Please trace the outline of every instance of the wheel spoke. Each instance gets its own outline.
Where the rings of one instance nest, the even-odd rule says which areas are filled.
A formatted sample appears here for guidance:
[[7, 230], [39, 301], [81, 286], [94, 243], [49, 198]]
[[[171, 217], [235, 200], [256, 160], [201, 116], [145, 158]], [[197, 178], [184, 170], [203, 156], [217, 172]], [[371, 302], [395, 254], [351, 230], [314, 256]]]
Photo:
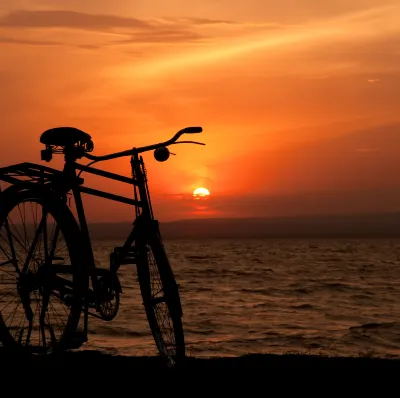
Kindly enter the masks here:
[[45, 218], [43, 216], [42, 218], [39, 226], [36, 230], [35, 236], [30, 248], [26, 259], [23, 268], [23, 273], [26, 273], [34, 253], [36, 250], [36, 246], [38, 242], [41, 232], [42, 227], [43, 229], [43, 223], [45, 222]]
[[[58, 226], [58, 224], [54, 232], [51, 244], [50, 253], [50, 259], [52, 260], [54, 259], [56, 246], [57, 243], [60, 230]], [[53, 225], [53, 230], [54, 228], [54, 223]]]
[[50, 257], [49, 256], [48, 246], [47, 235], [47, 210], [44, 205], [42, 208], [42, 221], [43, 235], [44, 253], [45, 263], [47, 267], [51, 265], [51, 261], [49, 261]]
[[9, 260], [7, 260], [1, 263], [0, 262], [0, 267], [10, 264], [14, 264], [13, 263], [11, 259]]
[[9, 242], [10, 244], [10, 249], [11, 251], [13, 264], [17, 273], [19, 273], [20, 272], [18, 268], [16, 257], [16, 254], [13, 242], [11, 233], [9, 227], [8, 219], [5, 220], [5, 225]]
[[[71, 259], [70, 248], [74, 248], [76, 257], [81, 251], [75, 246], [80, 245], [78, 227], [72, 215], [68, 215], [69, 209], [63, 204], [43, 203], [42, 199], [29, 196], [31, 192], [17, 192], [16, 198], [10, 194], [3, 208], [9, 209], [7, 214], [0, 215], [0, 240], [0, 336], [8, 335], [6, 342], [14, 340], [15, 344], [32, 353], [45, 354], [50, 351], [63, 341], [63, 336], [73, 331], [77, 325], [82, 306], [81, 297], [76, 297], [77, 276], [82, 275], [74, 270], [74, 263]], [[63, 234], [68, 231], [69, 241]], [[0, 199], [4, 198], [4, 191]]]
[[[177, 308], [171, 313], [170, 309], [179, 304], [179, 297], [174, 297], [176, 284], [172, 273], [168, 272], [169, 263], [164, 252], [163, 246], [157, 242], [154, 245], [150, 244], [146, 247], [141, 247], [139, 242], [138, 270], [139, 282], [141, 286], [144, 303], [149, 322], [159, 351], [170, 363], [174, 363], [176, 358], [184, 355], [184, 340], [180, 316], [177, 315], [181, 312]], [[161, 275], [162, 270], [165, 273]]]
[[[4, 306], [5, 307], [0, 308], [0, 312], [3, 312], [13, 301], [14, 303], [14, 300], [19, 296], [15, 296], [12, 300], [8, 302], [9, 303]], [[5, 297], [5, 296], [9, 294], [6, 294], [1, 297], [0, 298], [1, 299]], [[17, 289], [13, 289], [14, 292]], [[18, 303], [17, 307], [19, 305]]]
[[[27, 252], [28, 252], [27, 248], [21, 242], [11, 231], [11, 235], [20, 246], [21, 247]], [[33, 254], [33, 259], [39, 266], [40, 264], [40, 263]], [[18, 254], [17, 256], [18, 258], [21, 263], [24, 263], [20, 258]], [[0, 235], [0, 239], [1, 237], [4, 241], [4, 237]], [[3, 249], [1, 250], [4, 252], [5, 256], [6, 254]], [[18, 268], [18, 273], [20, 273], [19, 269]]]
[[22, 222], [22, 223], [24, 230], [24, 237], [25, 245], [27, 245], [27, 232], [25, 222], [25, 205], [23, 206], [24, 210], [24, 214], [23, 216], [20, 208], [20, 204], [18, 204], [18, 209]]

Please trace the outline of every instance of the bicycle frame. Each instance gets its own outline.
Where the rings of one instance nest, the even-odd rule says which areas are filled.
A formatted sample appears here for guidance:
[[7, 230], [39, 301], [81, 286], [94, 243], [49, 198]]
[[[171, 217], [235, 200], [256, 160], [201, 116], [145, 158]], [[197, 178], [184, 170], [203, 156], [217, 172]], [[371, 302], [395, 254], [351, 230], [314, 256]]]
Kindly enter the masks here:
[[[132, 179], [127, 177], [101, 170], [74, 162], [66, 162], [64, 170], [65, 174], [73, 173], [74, 178], [78, 178], [75, 173], [78, 170], [129, 184], [134, 186], [134, 199], [129, 198], [98, 190], [92, 188], [86, 187], [81, 184], [73, 186], [71, 188], [75, 201], [79, 223], [84, 236], [90, 239], [88, 227], [87, 223], [81, 194], [83, 193], [131, 205], [135, 207], [136, 211], [136, 220], [139, 216], [148, 221], [153, 221], [154, 217], [151, 202], [150, 195], [147, 183], [147, 178], [143, 160], [136, 152], [131, 158]], [[133, 242], [134, 238], [133, 234], [131, 233], [121, 250], [121, 256], [126, 255]], [[86, 243], [91, 247], [90, 240]], [[94, 260], [91, 265], [95, 268]]]
[[[36, 184], [47, 186], [60, 197], [66, 201], [68, 194], [73, 193], [77, 215], [77, 221], [80, 228], [83, 252], [85, 277], [84, 304], [84, 339], [87, 340], [88, 324], [88, 315], [99, 316], [89, 312], [89, 304], [93, 305], [93, 301], [89, 302], [89, 297], [92, 292], [96, 295], [100, 281], [98, 277], [111, 275], [111, 288], [115, 288], [118, 293], [122, 292], [118, 277], [114, 277], [121, 264], [136, 264], [137, 249], [134, 243], [139, 240], [139, 244], [148, 232], [156, 233], [161, 240], [158, 222], [154, 218], [150, 195], [147, 182], [147, 175], [143, 159], [139, 154], [148, 151], [155, 150], [155, 158], [160, 161], [165, 161], [170, 156], [157, 158], [156, 151], [160, 148], [166, 149], [169, 145], [187, 143], [205, 145], [205, 144], [193, 141], [176, 141], [183, 133], [199, 133], [203, 129], [199, 127], [189, 127], [179, 131], [173, 138], [162, 143], [132, 149], [103, 156], [95, 156], [87, 154], [93, 149], [93, 144], [86, 146], [81, 144], [65, 146], [63, 150], [65, 157], [65, 164], [62, 171], [45, 166], [27, 162], [0, 168], [0, 179], [13, 185]], [[114, 248], [114, 252], [110, 253], [110, 269], [96, 268], [92, 246], [81, 193], [87, 194], [130, 205], [135, 207], [135, 217], [132, 230], [122, 246]], [[84, 181], [79, 175], [83, 172], [93, 174], [109, 179], [133, 185], [133, 199], [84, 186]], [[99, 161], [114, 159], [125, 156], [130, 156], [132, 178], [91, 167], [90, 165]], [[46, 144], [46, 148], [42, 153], [42, 160], [50, 161], [53, 153], [62, 153], [50, 144]], [[88, 165], [83, 165], [77, 162], [82, 156], [94, 161]], [[91, 279], [93, 290], [88, 287]]]
[[[92, 281], [93, 291], [96, 291], [98, 284], [98, 276], [103, 275], [110, 270], [96, 268], [83, 201], [82, 194], [87, 194], [130, 205], [135, 207], [135, 217], [132, 230], [122, 247], [117, 247], [111, 255], [110, 271], [116, 272], [121, 264], [133, 264], [131, 248], [136, 238], [143, 230], [144, 223], [137, 224], [138, 219], [153, 224], [158, 230], [158, 223], [154, 218], [143, 158], [134, 152], [131, 159], [132, 178], [127, 177], [98, 169], [87, 165], [83, 165], [73, 160], [66, 160], [63, 171], [32, 163], [23, 163], [10, 166], [0, 169], [0, 180], [13, 184], [17, 184], [26, 181], [19, 178], [30, 178], [29, 182], [51, 186], [62, 193], [62, 197], [66, 197], [67, 193], [71, 192], [74, 198], [78, 221], [82, 233], [81, 237], [86, 251], [87, 271], [87, 282]], [[134, 199], [91, 188], [84, 186], [84, 180], [77, 175], [78, 171], [97, 175], [109, 179], [129, 184], [133, 186]], [[86, 296], [84, 316], [84, 335], [87, 336], [88, 326], [88, 315], [99, 316], [89, 312], [89, 304]], [[130, 258], [130, 262], [126, 262], [125, 258]], [[89, 285], [86, 285], [87, 291], [89, 291]]]

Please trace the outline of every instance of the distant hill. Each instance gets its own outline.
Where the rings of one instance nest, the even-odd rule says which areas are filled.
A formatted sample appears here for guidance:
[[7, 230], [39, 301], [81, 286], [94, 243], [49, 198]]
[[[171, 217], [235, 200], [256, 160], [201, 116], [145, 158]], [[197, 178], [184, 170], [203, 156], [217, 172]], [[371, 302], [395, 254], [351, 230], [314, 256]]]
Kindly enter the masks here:
[[[226, 218], [194, 219], [160, 223], [162, 233], [165, 238], [393, 238], [400, 237], [400, 213], [388, 214], [354, 215], [332, 216], [261, 218]], [[103, 223], [90, 225], [90, 231], [92, 239], [125, 239], [131, 228], [130, 223]]]

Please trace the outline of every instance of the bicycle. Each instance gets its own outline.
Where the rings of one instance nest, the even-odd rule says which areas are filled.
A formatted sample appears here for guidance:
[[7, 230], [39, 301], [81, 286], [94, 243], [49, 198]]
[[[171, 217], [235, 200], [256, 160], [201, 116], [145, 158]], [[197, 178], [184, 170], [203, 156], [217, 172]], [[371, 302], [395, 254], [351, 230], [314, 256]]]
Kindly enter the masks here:
[[[35, 163], [22, 163], [0, 168], [0, 179], [10, 184], [0, 194], [0, 342], [5, 350], [20, 351], [38, 355], [47, 355], [81, 347], [88, 339], [88, 320], [90, 315], [110, 322], [118, 313], [122, 288], [118, 276], [120, 265], [135, 265], [144, 309], [151, 332], [159, 353], [171, 366], [185, 357], [185, 342], [182, 321], [182, 307], [178, 287], [163, 243], [158, 221], [154, 218], [146, 170], [141, 153], [153, 151], [157, 161], [165, 162], [171, 154], [167, 146], [183, 143], [206, 144], [194, 141], [177, 141], [182, 134], [203, 132], [201, 127], [190, 127], [180, 130], [168, 141], [102, 156], [91, 155], [94, 145], [90, 135], [74, 127], [57, 127], [41, 133], [40, 142], [46, 146], [41, 152], [41, 159], [49, 163], [55, 154], [64, 154], [64, 170], [59, 170]], [[132, 229], [122, 246], [116, 248], [109, 254], [110, 262], [108, 269], [96, 267], [82, 197], [83, 193], [131, 205], [136, 209]], [[84, 180], [80, 176], [82, 172], [89, 173], [133, 185], [133, 199], [84, 186]], [[132, 178], [91, 167], [94, 163], [118, 158], [130, 156]], [[76, 216], [71, 212], [70, 197], [74, 197]], [[77, 161], [87, 157], [91, 162], [85, 166]], [[21, 223], [17, 223], [11, 218], [12, 214], [20, 217]], [[83, 330], [77, 327], [83, 312]], [[54, 314], [57, 325], [51, 324], [50, 318]], [[16, 318], [17, 324], [9, 325]]]

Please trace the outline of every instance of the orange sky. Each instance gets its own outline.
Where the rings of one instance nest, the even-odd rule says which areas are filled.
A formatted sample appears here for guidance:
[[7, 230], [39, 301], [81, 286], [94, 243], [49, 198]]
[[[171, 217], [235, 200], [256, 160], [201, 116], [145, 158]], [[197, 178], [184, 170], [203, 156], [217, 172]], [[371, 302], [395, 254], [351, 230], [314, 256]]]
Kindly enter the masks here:
[[[195, 137], [208, 146], [175, 146], [173, 152], [178, 154], [165, 163], [157, 163], [149, 153], [146, 157], [155, 212], [160, 220], [216, 216], [265, 216], [324, 213], [400, 211], [399, 147], [400, 139], [400, 3], [381, 0], [274, 1], [270, 0], [134, 1], [80, 0], [0, 0], [0, 166], [22, 161], [40, 162], [39, 135], [48, 128], [63, 125], [74, 126], [91, 133], [95, 144], [95, 155], [166, 140], [184, 126], [201, 125], [205, 132]], [[91, 220], [124, 220], [129, 216], [130, 207], [106, 202], [100, 199], [85, 198]], [[129, 188], [87, 177], [87, 185], [129, 195]], [[200, 206], [190, 195], [197, 186], [205, 186], [213, 195]], [[129, 161], [123, 158], [100, 166], [129, 175]], [[52, 164], [60, 167], [61, 158]]]

